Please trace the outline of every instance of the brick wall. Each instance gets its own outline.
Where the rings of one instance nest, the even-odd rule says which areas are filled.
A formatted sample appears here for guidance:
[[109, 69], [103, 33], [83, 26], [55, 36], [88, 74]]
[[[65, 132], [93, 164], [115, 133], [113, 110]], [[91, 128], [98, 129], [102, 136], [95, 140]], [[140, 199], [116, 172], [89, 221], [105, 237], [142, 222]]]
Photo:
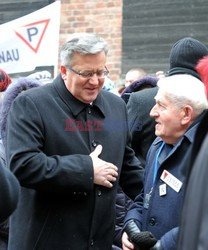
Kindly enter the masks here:
[[107, 66], [110, 72], [110, 78], [115, 81], [119, 79], [121, 72], [122, 39], [122, 0], [86, 0], [61, 0], [61, 16], [60, 39], [60, 46], [67, 40], [68, 35], [77, 32], [91, 32], [96, 33], [102, 37], [108, 42], [109, 46], [109, 52], [107, 60]]

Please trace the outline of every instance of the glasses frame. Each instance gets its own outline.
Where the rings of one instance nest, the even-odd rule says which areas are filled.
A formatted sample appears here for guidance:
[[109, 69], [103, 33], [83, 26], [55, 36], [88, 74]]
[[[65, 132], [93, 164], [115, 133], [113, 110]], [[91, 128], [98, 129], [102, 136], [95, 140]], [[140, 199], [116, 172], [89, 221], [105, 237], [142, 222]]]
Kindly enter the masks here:
[[103, 77], [99, 77], [97, 74], [97, 72], [93, 71], [88, 71], [93, 73], [93, 75], [91, 76], [87, 76], [89, 77], [81, 75], [83, 74], [84, 70], [82, 71], [78, 71], [74, 69], [68, 65], [65, 66], [65, 67], [73, 72], [78, 75], [83, 77], [83, 78], [87, 79], [91, 78], [95, 73], [97, 77], [97, 78], [101, 79], [105, 78], [105, 75], [106, 77], [109, 73], [109, 71], [107, 67], [105, 65], [105, 70], [103, 71], [104, 75]]

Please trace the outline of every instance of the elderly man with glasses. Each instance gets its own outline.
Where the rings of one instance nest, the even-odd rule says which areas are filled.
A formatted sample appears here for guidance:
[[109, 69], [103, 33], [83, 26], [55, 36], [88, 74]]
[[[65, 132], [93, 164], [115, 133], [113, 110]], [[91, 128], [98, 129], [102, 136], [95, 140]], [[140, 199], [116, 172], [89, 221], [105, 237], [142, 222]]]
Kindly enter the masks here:
[[7, 160], [11, 169], [18, 179], [21, 185], [21, 198], [17, 209], [11, 219], [9, 246], [9, 250], [26, 250], [30, 249], [61, 250], [111, 249], [113, 239], [115, 219], [115, 199], [119, 183], [124, 190], [132, 199], [142, 189], [143, 170], [133, 151], [129, 145], [130, 139], [127, 118], [126, 106], [120, 97], [106, 91], [101, 91], [108, 71], [106, 66], [107, 44], [103, 39], [94, 34], [75, 34], [62, 47], [60, 53], [60, 73], [52, 83], [22, 93], [13, 103], [9, 116], [7, 140]]

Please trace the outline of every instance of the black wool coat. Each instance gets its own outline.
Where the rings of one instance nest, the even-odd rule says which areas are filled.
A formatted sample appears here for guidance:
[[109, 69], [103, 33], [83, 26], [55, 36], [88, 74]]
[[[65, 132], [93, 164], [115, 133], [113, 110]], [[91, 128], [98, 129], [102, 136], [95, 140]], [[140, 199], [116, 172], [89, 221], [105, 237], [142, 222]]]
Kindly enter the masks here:
[[[84, 104], [73, 97], [67, 90], [60, 74], [53, 83], [26, 91], [17, 97], [10, 110], [7, 135], [7, 162], [21, 184], [21, 196], [17, 209], [11, 219], [9, 242], [9, 250], [18, 250], [40, 249], [49, 250], [62, 250], [111, 249], [113, 239], [115, 219], [115, 200], [118, 183], [130, 197], [134, 198], [142, 188], [143, 176], [143, 170], [133, 151], [129, 146], [130, 136], [128, 130], [126, 105], [118, 96], [102, 91], [92, 105]], [[100, 158], [114, 164], [118, 167], [119, 177], [111, 189], [93, 184], [93, 168], [90, 154], [99, 143], [103, 148]]]
[[132, 147], [138, 159], [142, 162], [143, 166], [145, 166], [147, 153], [152, 143], [156, 137], [155, 134], [155, 119], [151, 118], [149, 114], [152, 108], [155, 104], [155, 99], [153, 98], [157, 95], [158, 87], [153, 87], [155, 88], [145, 89], [131, 94], [129, 100], [127, 104], [128, 117], [130, 130], [131, 135]]
[[[20, 188], [18, 180], [16, 178], [10, 170], [6, 168], [4, 147], [2, 142], [0, 139], [0, 224], [6, 220], [12, 213], [16, 208], [17, 206], [19, 196]], [[0, 230], [1, 232], [2, 228], [0, 225]]]

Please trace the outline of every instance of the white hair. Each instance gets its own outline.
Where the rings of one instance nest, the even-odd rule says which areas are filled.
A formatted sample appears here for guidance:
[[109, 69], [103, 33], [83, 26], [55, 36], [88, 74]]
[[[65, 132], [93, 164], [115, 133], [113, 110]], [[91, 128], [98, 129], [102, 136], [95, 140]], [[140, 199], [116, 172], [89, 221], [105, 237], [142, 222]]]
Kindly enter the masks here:
[[69, 40], [61, 47], [60, 54], [60, 58], [61, 64], [66, 65], [64, 66], [68, 65], [72, 66], [73, 62], [73, 54], [77, 52], [81, 54], [96, 54], [103, 51], [104, 51], [106, 55], [108, 51], [108, 47], [107, 42], [96, 34], [92, 33], [73, 33], [75, 34], [71, 35]]
[[159, 79], [158, 83], [157, 84], [159, 88], [158, 95], [156, 95], [155, 99], [157, 99], [160, 92], [161, 91], [166, 93], [166, 97], [178, 108], [180, 108], [184, 106], [184, 105], [188, 105], [192, 106], [193, 109], [195, 114], [198, 115], [202, 113], [205, 109], [208, 109], [208, 102], [206, 96], [206, 92], [204, 84], [198, 79], [197, 78], [187, 74], [178, 74], [180, 75], [175, 75]]

